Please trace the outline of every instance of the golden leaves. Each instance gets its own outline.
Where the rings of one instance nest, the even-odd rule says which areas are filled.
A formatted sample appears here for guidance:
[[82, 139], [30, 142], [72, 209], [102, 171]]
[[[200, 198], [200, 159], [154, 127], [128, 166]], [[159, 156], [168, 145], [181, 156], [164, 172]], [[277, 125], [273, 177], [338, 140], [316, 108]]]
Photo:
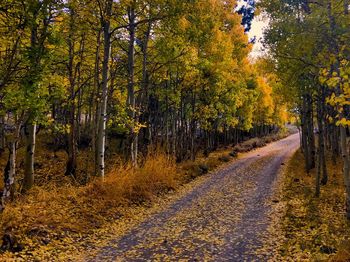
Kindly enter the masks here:
[[333, 175], [332, 180], [327, 186], [323, 187], [320, 199], [314, 198], [314, 177], [313, 170], [311, 175], [305, 173], [303, 166], [303, 157], [300, 150], [292, 159], [286, 170], [286, 176], [283, 182], [283, 187], [280, 192], [280, 196], [283, 206], [283, 210], [278, 222], [282, 226], [279, 230], [279, 234], [284, 237], [280, 241], [278, 253], [276, 260], [281, 261], [329, 261], [340, 246], [344, 238], [350, 236], [350, 229], [345, 217], [343, 205], [344, 199], [344, 188], [338, 186], [342, 183], [342, 173], [340, 165], [327, 165]]

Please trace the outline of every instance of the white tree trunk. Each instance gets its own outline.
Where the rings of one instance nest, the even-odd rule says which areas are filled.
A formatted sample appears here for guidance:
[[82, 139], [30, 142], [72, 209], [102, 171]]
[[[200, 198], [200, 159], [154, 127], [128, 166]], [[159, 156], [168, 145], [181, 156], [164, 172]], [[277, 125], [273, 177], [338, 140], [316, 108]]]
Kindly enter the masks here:
[[113, 0], [109, 0], [106, 4], [106, 11], [105, 18], [103, 21], [104, 48], [103, 60], [102, 73], [102, 93], [100, 107], [100, 114], [98, 126], [97, 143], [97, 154], [98, 175], [103, 178], [105, 174], [105, 146], [106, 132], [107, 110], [108, 88], [108, 84], [109, 64], [111, 43], [110, 22], [109, 20], [111, 15], [112, 9]]

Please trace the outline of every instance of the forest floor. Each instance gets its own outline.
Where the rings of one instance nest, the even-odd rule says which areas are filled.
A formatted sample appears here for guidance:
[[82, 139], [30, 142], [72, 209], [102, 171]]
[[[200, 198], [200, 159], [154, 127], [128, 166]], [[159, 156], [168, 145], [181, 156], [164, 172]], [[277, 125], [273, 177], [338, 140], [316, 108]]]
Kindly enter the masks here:
[[327, 158], [328, 181], [327, 185], [321, 187], [321, 194], [319, 198], [315, 197], [315, 186], [316, 168], [312, 170], [308, 175], [304, 168], [304, 156], [299, 149], [290, 160], [280, 184], [275, 197], [276, 205], [274, 205], [272, 213], [276, 214], [272, 218], [268, 230], [271, 236], [265, 243], [263, 249], [267, 249], [272, 247], [275, 251], [272, 261], [350, 261], [350, 224], [345, 215], [345, 189], [342, 171], [342, 162], [339, 158], [336, 164], [332, 163], [330, 157]]

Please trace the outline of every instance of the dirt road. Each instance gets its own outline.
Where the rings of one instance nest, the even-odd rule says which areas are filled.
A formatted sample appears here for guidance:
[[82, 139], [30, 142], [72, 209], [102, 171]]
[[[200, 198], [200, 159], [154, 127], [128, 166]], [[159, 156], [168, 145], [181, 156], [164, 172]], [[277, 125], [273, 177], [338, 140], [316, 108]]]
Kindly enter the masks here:
[[297, 134], [246, 154], [224, 168], [208, 176], [203, 181], [184, 196], [172, 203], [162, 211], [155, 214], [123, 236], [113, 240], [95, 257], [90, 261], [228, 261], [263, 261], [268, 259], [267, 255], [258, 256], [256, 252], [263, 244], [262, 235], [266, 233], [269, 222], [268, 214], [272, 205], [271, 197], [274, 192], [280, 169], [299, 146], [299, 138]]

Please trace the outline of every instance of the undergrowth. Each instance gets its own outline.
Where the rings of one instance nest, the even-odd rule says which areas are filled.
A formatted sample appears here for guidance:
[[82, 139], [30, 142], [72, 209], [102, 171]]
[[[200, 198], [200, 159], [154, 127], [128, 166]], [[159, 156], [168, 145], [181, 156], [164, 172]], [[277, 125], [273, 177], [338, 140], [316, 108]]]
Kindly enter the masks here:
[[170, 160], [164, 155], [158, 154], [147, 159], [142, 167], [134, 169], [129, 166], [118, 167], [111, 171], [103, 181], [98, 179], [86, 186], [76, 187], [69, 184], [63, 187], [57, 187], [53, 184], [33, 188], [29, 194], [20, 197], [14, 202], [9, 204], [1, 215], [1, 235], [6, 235], [14, 240], [16, 244], [9, 248], [13, 251], [32, 250], [41, 245], [46, 245], [52, 240], [62, 238], [67, 234], [74, 232], [86, 233], [95, 228], [101, 227], [106, 222], [115, 220], [121, 215], [117, 207], [128, 205], [133, 205], [152, 200], [156, 196], [176, 187], [178, 175], [174, 161]]
[[315, 198], [315, 170], [307, 174], [304, 170], [304, 162], [302, 153], [298, 151], [291, 160], [287, 169], [283, 193], [283, 200], [286, 204], [286, 212], [282, 220], [282, 228], [285, 239], [284, 244], [280, 250], [281, 256], [296, 261], [350, 261], [350, 225], [345, 216], [345, 211], [344, 207], [345, 199], [345, 191], [342, 174], [342, 168], [341, 163], [334, 165], [329, 161], [327, 161], [328, 166], [329, 180], [328, 184], [321, 189], [321, 197]]

